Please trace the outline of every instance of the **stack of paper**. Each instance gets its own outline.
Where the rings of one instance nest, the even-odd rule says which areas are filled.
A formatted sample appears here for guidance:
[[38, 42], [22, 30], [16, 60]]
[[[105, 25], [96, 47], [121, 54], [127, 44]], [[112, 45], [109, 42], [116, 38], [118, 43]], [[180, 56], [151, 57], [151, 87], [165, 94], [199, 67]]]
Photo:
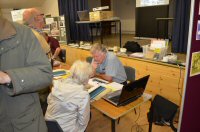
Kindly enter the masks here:
[[111, 82], [113, 83], [108, 83], [110, 84], [106, 85], [106, 88], [109, 88], [113, 91], [121, 90], [123, 87], [123, 85], [115, 82]]

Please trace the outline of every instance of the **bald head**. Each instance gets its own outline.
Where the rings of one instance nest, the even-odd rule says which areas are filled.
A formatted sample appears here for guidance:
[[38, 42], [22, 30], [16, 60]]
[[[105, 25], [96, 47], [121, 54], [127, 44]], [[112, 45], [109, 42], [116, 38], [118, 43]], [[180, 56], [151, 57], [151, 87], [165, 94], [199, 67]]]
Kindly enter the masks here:
[[39, 29], [42, 29], [44, 26], [43, 14], [38, 9], [34, 8], [28, 8], [30, 9], [26, 9], [23, 13], [23, 20], [26, 25]]

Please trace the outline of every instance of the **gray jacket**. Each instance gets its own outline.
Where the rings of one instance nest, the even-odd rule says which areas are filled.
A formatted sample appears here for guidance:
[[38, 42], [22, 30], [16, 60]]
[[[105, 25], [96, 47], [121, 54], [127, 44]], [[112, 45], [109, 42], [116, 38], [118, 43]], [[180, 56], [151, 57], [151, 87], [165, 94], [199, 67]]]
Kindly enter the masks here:
[[39, 100], [37, 91], [50, 85], [52, 81], [52, 71], [51, 66], [37, 39], [29, 28], [15, 23], [11, 23], [4, 19], [0, 18], [0, 70], [6, 72], [11, 78], [14, 87], [10, 89], [4, 85], [0, 85], [0, 132], [43, 132], [47, 131], [46, 124], [45, 124]]

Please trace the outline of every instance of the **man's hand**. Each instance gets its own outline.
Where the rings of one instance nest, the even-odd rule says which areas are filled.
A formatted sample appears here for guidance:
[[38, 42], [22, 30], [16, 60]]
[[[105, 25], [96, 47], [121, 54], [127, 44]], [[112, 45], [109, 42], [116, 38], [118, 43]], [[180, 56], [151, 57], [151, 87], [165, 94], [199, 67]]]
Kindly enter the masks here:
[[96, 61], [93, 61], [91, 65], [92, 65], [92, 67], [96, 70], [99, 65]]
[[93, 74], [90, 76], [92, 77], [96, 76], [96, 70], [99, 65], [97, 62], [93, 61], [92, 62], [91, 64], [93, 68]]
[[9, 75], [4, 72], [0, 71], [0, 84], [10, 83], [11, 81], [11, 77], [10, 79]]

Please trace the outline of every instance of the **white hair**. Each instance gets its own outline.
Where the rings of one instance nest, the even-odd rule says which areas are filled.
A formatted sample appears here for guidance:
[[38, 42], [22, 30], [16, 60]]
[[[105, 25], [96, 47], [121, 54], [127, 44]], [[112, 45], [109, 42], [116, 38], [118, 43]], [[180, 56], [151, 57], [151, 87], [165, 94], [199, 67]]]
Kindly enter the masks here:
[[72, 79], [78, 83], [81, 84], [83, 84], [87, 83], [90, 77], [93, 73], [93, 69], [91, 65], [92, 64], [87, 63], [86, 61], [82, 61], [78, 60], [79, 61], [75, 61], [70, 69]]
[[96, 43], [91, 47], [90, 52], [93, 53], [97, 51], [100, 51], [104, 53], [107, 53], [107, 50], [105, 45], [97, 43]]

